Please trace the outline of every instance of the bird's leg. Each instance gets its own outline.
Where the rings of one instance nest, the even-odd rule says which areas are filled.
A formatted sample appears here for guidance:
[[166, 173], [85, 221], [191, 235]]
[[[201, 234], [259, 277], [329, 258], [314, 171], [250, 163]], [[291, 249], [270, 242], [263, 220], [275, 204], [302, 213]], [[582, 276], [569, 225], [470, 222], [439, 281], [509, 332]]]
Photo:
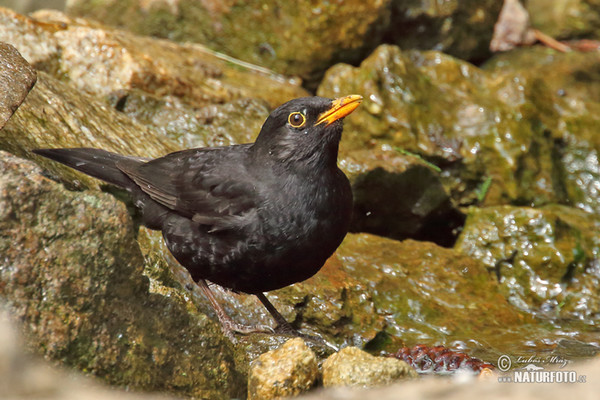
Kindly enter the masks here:
[[336, 351], [340, 350], [334, 345], [324, 340], [323, 338], [304, 334], [301, 333], [290, 325], [287, 321], [276, 309], [263, 293], [256, 293], [256, 295], [278, 324], [274, 331], [277, 333], [299, 337], [313, 342], [319, 345], [327, 347], [331, 350]]
[[198, 284], [204, 294], [209, 300], [221, 324], [223, 332], [233, 343], [237, 343], [232, 332], [236, 332], [244, 334], [255, 333], [273, 333], [273, 329], [267, 326], [261, 325], [250, 326], [241, 324], [234, 321], [226, 312], [219, 303], [212, 292], [204, 279], [199, 279]]
[[289, 324], [285, 318], [281, 315], [267, 298], [264, 294], [259, 292], [255, 294], [261, 302], [273, 317], [277, 323], [277, 327], [275, 329], [276, 332], [281, 333], [288, 334], [296, 336], [302, 336], [298, 331]]

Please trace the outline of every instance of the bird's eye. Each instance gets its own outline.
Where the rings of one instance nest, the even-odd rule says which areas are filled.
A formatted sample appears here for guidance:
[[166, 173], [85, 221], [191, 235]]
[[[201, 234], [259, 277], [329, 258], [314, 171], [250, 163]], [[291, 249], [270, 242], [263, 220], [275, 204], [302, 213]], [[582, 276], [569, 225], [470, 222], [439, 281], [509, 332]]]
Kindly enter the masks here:
[[306, 121], [306, 118], [302, 113], [298, 112], [294, 112], [290, 114], [288, 118], [288, 122], [291, 126], [295, 128], [299, 128], [305, 125]]

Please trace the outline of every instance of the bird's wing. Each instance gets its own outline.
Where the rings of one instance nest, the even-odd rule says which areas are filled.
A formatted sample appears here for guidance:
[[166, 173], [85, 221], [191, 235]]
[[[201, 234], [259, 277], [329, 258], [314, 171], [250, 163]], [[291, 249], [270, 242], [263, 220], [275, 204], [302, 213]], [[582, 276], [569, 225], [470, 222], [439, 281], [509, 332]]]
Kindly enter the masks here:
[[154, 200], [181, 215], [191, 219], [201, 225], [208, 225], [212, 231], [241, 228], [257, 221], [257, 201], [253, 182], [248, 176], [243, 162], [248, 146], [241, 145], [221, 148], [186, 150], [170, 154], [164, 157], [142, 164], [124, 162], [116, 165]]

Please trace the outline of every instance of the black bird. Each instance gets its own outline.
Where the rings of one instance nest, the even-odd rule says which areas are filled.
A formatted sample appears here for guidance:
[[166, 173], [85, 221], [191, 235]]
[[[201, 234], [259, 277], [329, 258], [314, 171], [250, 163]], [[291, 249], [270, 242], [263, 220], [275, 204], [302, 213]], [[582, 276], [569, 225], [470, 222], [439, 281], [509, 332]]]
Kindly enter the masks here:
[[221, 147], [191, 149], [175, 152], [154, 160], [121, 155], [91, 148], [55, 149], [38, 149], [33, 152], [127, 190], [141, 213], [142, 223], [150, 229], [161, 230], [167, 246], [175, 258], [188, 270], [210, 301], [223, 327], [224, 333], [233, 340], [232, 331], [248, 333], [259, 329], [235, 323], [216, 301], [206, 282], [212, 282], [234, 291], [255, 294], [270, 312], [278, 324], [276, 331], [297, 334], [263, 294], [306, 279], [318, 272], [346, 236], [351, 216], [352, 196], [349, 180], [337, 166], [338, 149], [343, 129], [342, 120], [360, 104], [362, 96], [352, 95], [334, 100], [318, 97], [297, 98], [281, 105], [269, 115], [254, 143]]

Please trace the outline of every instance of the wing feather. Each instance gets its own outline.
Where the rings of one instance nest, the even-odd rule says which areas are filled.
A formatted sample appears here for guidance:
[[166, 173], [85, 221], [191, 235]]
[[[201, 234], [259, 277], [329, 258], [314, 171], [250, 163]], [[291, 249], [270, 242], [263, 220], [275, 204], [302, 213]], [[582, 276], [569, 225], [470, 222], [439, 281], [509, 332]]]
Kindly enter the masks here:
[[257, 199], [252, 180], [244, 166], [244, 160], [247, 156], [248, 144], [224, 148], [186, 150], [170, 154], [166, 156], [143, 164], [123, 162], [116, 164], [118, 168], [128, 176], [146, 193], [154, 200], [177, 213], [192, 220], [200, 225], [208, 225], [211, 232], [222, 230], [242, 228], [257, 221]]

